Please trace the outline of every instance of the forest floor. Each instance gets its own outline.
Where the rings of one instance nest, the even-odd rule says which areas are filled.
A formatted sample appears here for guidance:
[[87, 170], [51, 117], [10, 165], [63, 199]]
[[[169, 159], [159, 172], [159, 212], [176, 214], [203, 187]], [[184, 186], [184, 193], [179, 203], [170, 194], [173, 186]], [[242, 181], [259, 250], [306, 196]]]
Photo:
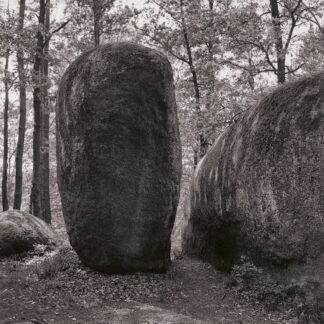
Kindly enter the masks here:
[[270, 323], [296, 323], [296, 317], [292, 316], [289, 311], [270, 310], [257, 300], [252, 301], [228, 284], [230, 276], [215, 270], [210, 266], [194, 259], [182, 259], [174, 260], [171, 268], [167, 274], [106, 275], [82, 266], [75, 253], [66, 246], [58, 251], [48, 253], [43, 256], [35, 255], [29, 255], [22, 257], [13, 257], [0, 260], [0, 323], [32, 323], [36, 324], [47, 323], [110, 323], [114, 324], [133, 323], [182, 323], [186, 324], [195, 323], [251, 323], [255, 324]]

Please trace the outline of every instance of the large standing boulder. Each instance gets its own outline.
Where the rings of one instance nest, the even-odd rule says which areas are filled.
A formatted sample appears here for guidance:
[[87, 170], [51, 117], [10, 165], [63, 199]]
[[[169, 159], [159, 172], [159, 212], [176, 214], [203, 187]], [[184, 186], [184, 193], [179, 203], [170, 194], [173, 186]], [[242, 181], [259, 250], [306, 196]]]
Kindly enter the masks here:
[[172, 69], [166, 57], [159, 52], [139, 45], [128, 43], [116, 43], [103, 46], [82, 55], [68, 68], [61, 81], [59, 89], [56, 111], [57, 117], [57, 140], [58, 180], [67, 230], [71, 244], [86, 265], [106, 272], [163, 271], [168, 268], [170, 261], [170, 236], [174, 221], [178, 201], [181, 172], [181, 153]]
[[35, 245], [39, 244], [46, 245], [55, 245], [57, 240], [56, 235], [49, 225], [40, 219], [28, 213], [17, 210], [8, 210], [8, 211], [0, 213], [0, 256], [7, 256], [18, 253], [30, 251], [34, 249]]
[[249, 255], [257, 264], [285, 266], [290, 263], [303, 261], [307, 258], [316, 258], [324, 252], [324, 74], [319, 74], [281, 87], [249, 110], [234, 124], [224, 132], [197, 166], [193, 178], [188, 216], [190, 221], [184, 235], [183, 248], [187, 254], [199, 256], [221, 269], [228, 269], [242, 254]]

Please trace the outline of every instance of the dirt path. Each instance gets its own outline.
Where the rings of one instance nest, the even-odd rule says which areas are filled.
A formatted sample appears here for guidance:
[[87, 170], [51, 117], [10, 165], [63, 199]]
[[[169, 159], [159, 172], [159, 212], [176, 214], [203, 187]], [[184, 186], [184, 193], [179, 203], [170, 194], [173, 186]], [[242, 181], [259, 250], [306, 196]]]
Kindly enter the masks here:
[[142, 274], [119, 276], [110, 276], [98, 273], [81, 266], [75, 255], [70, 254], [67, 258], [70, 264], [65, 265], [63, 261], [34, 264], [29, 259], [29, 266], [25, 261], [5, 260], [0, 261], [0, 323], [110, 323], [114, 324], [141, 323], [182, 323], [186, 324], [195, 323], [251, 323], [255, 324], [270, 323], [294, 323], [294, 321], [286, 321], [280, 313], [266, 313], [261, 306], [257, 306], [245, 301], [231, 289], [224, 288], [227, 276], [214, 270], [208, 265], [192, 259], [186, 259], [174, 261], [172, 268], [167, 274]]

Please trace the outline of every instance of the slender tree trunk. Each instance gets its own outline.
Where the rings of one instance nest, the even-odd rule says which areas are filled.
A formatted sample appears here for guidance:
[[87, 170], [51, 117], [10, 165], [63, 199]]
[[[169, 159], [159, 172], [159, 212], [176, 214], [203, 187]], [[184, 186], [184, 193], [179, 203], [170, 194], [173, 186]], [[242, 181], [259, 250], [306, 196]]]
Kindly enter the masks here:
[[102, 32], [102, 19], [105, 12], [106, 11], [111, 9], [113, 5], [116, 0], [92, 0], [92, 6], [91, 6], [93, 13], [94, 33], [94, 39], [95, 47], [98, 47], [100, 44], [100, 39]]
[[[208, 40], [206, 44], [208, 52], [208, 61], [209, 65], [208, 70], [208, 75], [207, 73], [208, 78], [207, 83], [208, 83], [207, 88], [206, 109], [209, 110], [211, 107], [213, 103], [213, 99], [215, 83], [214, 58], [214, 46], [213, 37], [214, 35], [209, 34], [208, 36]], [[210, 0], [208, 1], [209, 7], [209, 25], [212, 26], [214, 25], [214, 0]]]
[[3, 211], [9, 210], [8, 193], [8, 126], [9, 104], [9, 86], [8, 71], [10, 51], [9, 48], [6, 50], [5, 59], [4, 82], [5, 93], [4, 112], [4, 137], [3, 148], [4, 146], [3, 153], [3, 162], [2, 183], [2, 199]]
[[94, 29], [94, 37], [95, 47], [98, 47], [100, 44], [100, 36], [101, 32], [100, 28], [103, 10], [103, 4], [102, 0], [93, 0], [92, 11], [93, 9]]
[[254, 68], [254, 66], [252, 60], [252, 52], [251, 54], [250, 52], [248, 61], [249, 65], [249, 72], [248, 81], [250, 88], [250, 89], [252, 92], [253, 93], [255, 89], [255, 77], [253, 72]]
[[[13, 168], [11, 167], [13, 159], [15, 158], [16, 150], [16, 149], [9, 155], [8, 156], [8, 183], [7, 187], [8, 193], [8, 204], [9, 206], [13, 204], [13, 190], [14, 184], [13, 177], [11, 176]], [[11, 84], [10, 88], [12, 86]]]
[[100, 44], [100, 36], [99, 23], [94, 15], [94, 35], [95, 47], [98, 47]]
[[42, 77], [43, 44], [44, 44], [43, 30], [45, 22], [45, 0], [39, 0], [40, 5], [38, 21], [39, 21], [39, 29], [36, 36], [36, 41], [37, 45], [33, 70], [34, 74], [34, 82], [35, 82], [33, 94], [34, 122], [33, 145], [33, 175], [31, 197], [31, 213], [40, 218], [42, 217], [41, 210], [41, 150], [42, 128], [42, 94], [41, 83], [44, 81]]
[[[48, 69], [49, 41], [47, 41], [44, 50], [44, 54], [42, 62], [43, 73], [44, 79], [44, 84], [42, 87], [42, 126], [42, 137], [41, 160], [41, 210], [42, 218], [46, 223], [51, 223], [50, 197], [49, 186], [49, 115], [48, 84]], [[46, 5], [45, 28], [45, 33], [48, 34], [50, 26], [50, 0], [47, 0]]]
[[201, 111], [201, 105], [200, 92], [197, 74], [193, 59], [193, 57], [186, 23], [185, 18], [184, 8], [184, 4], [183, 0], [180, 0], [180, 9], [182, 28], [182, 32], [185, 44], [185, 46], [188, 58], [188, 62], [191, 73], [195, 96], [195, 106], [197, 117], [197, 130], [198, 134], [197, 138], [199, 147], [198, 149], [194, 151], [194, 166], [196, 166], [201, 158], [206, 154], [208, 148], [208, 144], [205, 139], [202, 128]]
[[278, 0], [270, 0], [270, 4], [272, 17], [272, 22], [274, 30], [275, 40], [276, 44], [277, 64], [277, 79], [278, 83], [284, 83], [285, 81], [285, 63], [286, 55], [283, 44], [282, 35], [282, 31], [281, 27], [279, 11], [278, 4]]
[[[26, 79], [24, 61], [24, 52], [22, 47], [18, 47], [17, 53], [17, 57], [19, 80], [19, 86], [20, 108], [19, 128], [17, 144], [16, 155], [15, 187], [14, 200], [14, 209], [20, 210], [21, 206], [22, 196], [22, 183], [23, 177], [22, 172], [23, 160], [24, 142], [25, 138], [26, 118]], [[20, 0], [19, 11], [19, 15], [18, 32], [21, 36], [24, 26], [25, 10], [25, 0]]]

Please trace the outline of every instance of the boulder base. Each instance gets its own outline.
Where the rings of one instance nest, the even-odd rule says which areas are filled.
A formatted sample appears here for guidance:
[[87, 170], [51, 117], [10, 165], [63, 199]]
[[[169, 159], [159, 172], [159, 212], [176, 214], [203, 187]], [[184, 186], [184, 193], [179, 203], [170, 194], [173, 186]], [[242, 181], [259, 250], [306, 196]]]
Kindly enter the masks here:
[[197, 167], [193, 178], [188, 213], [189, 223], [184, 236], [183, 248], [188, 254], [196, 255], [222, 269], [229, 269], [242, 254], [248, 255], [258, 264], [266, 264], [284, 266], [291, 263], [304, 261], [308, 258], [316, 258], [324, 252], [324, 84], [323, 73], [281, 87], [266, 97], [257, 105], [249, 110], [234, 124], [223, 133]]
[[139, 45], [126, 43], [117, 43], [103, 46], [82, 55], [68, 68], [60, 83], [56, 112], [57, 116], [57, 139], [58, 179], [63, 208], [63, 212], [71, 245], [85, 264], [96, 269], [107, 272], [163, 271], [168, 268], [170, 261], [170, 236], [178, 202], [181, 167], [181, 154], [172, 70], [167, 58], [159, 52]]
[[10, 210], [5, 212], [0, 213], [0, 256], [9, 256], [9, 255], [33, 250], [36, 244], [45, 244], [43, 245], [55, 244], [56, 236], [50, 226], [40, 219], [25, 212], [17, 210]]

